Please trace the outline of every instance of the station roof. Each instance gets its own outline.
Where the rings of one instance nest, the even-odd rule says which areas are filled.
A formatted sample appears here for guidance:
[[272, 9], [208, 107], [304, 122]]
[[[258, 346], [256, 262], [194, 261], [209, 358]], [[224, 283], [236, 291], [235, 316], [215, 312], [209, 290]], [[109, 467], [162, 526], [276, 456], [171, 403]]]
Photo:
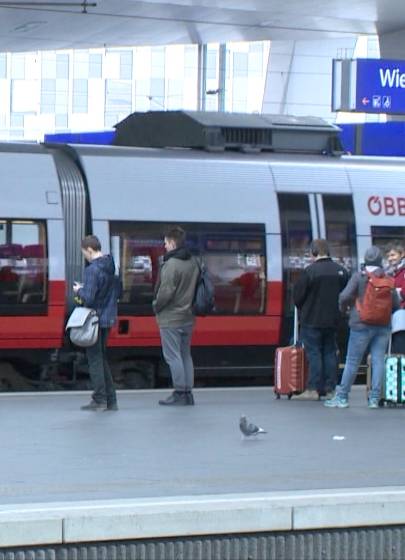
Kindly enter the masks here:
[[240, 0], [173, 0], [166, 2], [159, 0], [48, 0], [16, 0], [9, 2], [0, 1], [0, 52], [11, 51], [27, 51], [99, 47], [181, 44], [238, 41], [332, 38], [365, 34], [385, 34], [405, 29], [405, 13], [402, 0], [358, 0], [352, 4], [342, 0]]

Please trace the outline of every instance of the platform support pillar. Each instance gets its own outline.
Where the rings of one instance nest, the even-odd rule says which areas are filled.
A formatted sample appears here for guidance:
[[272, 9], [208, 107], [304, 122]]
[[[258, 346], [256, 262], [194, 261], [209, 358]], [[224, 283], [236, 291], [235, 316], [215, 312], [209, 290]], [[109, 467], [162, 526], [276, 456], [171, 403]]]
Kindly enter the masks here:
[[204, 111], [206, 108], [207, 70], [207, 44], [198, 44], [198, 69], [197, 92], [197, 110]]

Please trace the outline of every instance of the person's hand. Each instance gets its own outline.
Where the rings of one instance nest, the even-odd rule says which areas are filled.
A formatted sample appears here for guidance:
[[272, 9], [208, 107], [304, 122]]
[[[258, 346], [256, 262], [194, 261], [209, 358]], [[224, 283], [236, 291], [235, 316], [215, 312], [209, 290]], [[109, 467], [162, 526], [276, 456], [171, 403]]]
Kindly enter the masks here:
[[74, 291], [75, 295], [82, 286], [82, 284], [76, 281], [75, 281], [73, 285], [73, 293]]

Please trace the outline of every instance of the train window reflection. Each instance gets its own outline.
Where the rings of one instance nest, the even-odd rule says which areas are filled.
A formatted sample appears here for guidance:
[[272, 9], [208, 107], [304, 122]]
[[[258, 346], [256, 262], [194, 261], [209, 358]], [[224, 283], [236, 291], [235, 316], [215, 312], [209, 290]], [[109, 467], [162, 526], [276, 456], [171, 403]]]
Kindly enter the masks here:
[[[284, 307], [285, 313], [289, 318], [293, 316], [293, 287], [302, 271], [311, 261], [309, 250], [310, 242], [312, 238], [312, 231], [308, 197], [307, 195], [286, 193], [278, 193], [280, 216], [283, 256]], [[289, 320], [284, 322], [284, 328], [286, 332], [291, 330]]]
[[323, 205], [325, 217], [326, 237], [328, 241], [332, 258], [347, 269], [351, 274], [357, 267], [356, 230], [352, 197], [344, 195], [323, 195]]
[[45, 224], [33, 221], [1, 219], [0, 224], [0, 315], [19, 314], [22, 308], [35, 307], [38, 312], [41, 306], [47, 302], [47, 268], [46, 245], [46, 233]]
[[[191, 252], [202, 257], [209, 271], [215, 287], [216, 314], [259, 314], [265, 311], [266, 279], [265, 242], [264, 225], [244, 224], [199, 224], [182, 223], [187, 233], [187, 244]], [[152, 314], [151, 305], [155, 286], [164, 253], [163, 236], [171, 224], [159, 223], [111, 223], [112, 244], [116, 249], [115, 259], [119, 258], [123, 287], [123, 294], [120, 305], [122, 313]], [[119, 238], [119, 250], [116, 244]]]

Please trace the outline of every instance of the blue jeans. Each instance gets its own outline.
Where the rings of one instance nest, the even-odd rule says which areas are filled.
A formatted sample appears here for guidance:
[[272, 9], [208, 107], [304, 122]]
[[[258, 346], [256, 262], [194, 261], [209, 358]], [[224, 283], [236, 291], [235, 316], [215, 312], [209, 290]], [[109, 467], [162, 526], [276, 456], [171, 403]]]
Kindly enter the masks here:
[[345, 366], [342, 377], [341, 383], [337, 388], [336, 394], [341, 397], [347, 398], [358, 372], [358, 368], [367, 349], [369, 347], [371, 355], [371, 378], [372, 385], [370, 394], [370, 398], [379, 399], [381, 391], [381, 385], [384, 372], [385, 362], [385, 354], [389, 340], [390, 330], [390, 326], [377, 326], [365, 325], [360, 328], [355, 330], [351, 328], [349, 339]]
[[100, 328], [98, 339], [95, 345], [86, 348], [86, 354], [88, 362], [90, 378], [94, 389], [92, 396], [93, 400], [98, 403], [107, 403], [109, 406], [116, 403], [116, 395], [111, 372], [106, 355], [106, 345], [109, 332], [109, 328]]
[[336, 342], [336, 330], [333, 328], [320, 328], [302, 325], [301, 330], [301, 336], [309, 364], [309, 376], [307, 386], [307, 390], [315, 390], [321, 393], [325, 393], [333, 391], [336, 385], [337, 371]]

